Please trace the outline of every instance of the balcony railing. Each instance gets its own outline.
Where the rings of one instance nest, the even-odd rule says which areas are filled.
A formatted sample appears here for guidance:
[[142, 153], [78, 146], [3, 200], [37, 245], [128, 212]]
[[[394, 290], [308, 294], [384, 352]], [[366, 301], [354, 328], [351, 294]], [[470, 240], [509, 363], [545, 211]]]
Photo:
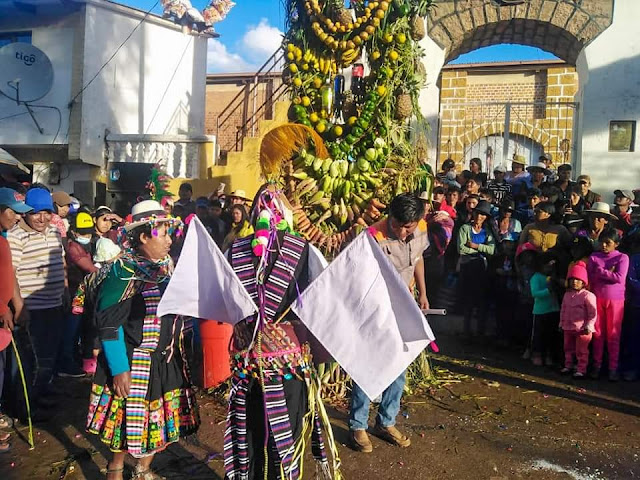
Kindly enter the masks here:
[[[201, 173], [201, 163], [207, 159], [207, 146], [213, 146], [209, 151], [212, 155], [216, 155], [216, 136], [210, 135], [173, 135], [151, 134], [115, 134], [107, 133], [105, 155], [107, 162], [162, 163], [169, 175], [182, 178], [199, 178]], [[215, 159], [211, 159], [210, 164], [214, 164]]]

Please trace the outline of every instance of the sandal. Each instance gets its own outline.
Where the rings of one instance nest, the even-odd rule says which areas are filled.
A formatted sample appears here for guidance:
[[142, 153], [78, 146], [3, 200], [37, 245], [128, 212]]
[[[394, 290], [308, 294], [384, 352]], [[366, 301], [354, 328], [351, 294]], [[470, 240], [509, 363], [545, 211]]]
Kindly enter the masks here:
[[145, 470], [140, 470], [138, 466], [136, 466], [135, 473], [132, 475], [131, 480], [165, 480], [165, 478], [156, 474], [149, 468]]

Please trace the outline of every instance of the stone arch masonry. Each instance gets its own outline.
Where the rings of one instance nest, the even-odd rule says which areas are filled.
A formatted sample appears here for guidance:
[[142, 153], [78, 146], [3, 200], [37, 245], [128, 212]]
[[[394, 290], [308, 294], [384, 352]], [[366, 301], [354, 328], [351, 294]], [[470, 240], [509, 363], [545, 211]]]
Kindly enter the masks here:
[[611, 24], [613, 12], [613, 0], [526, 0], [515, 6], [499, 0], [447, 0], [436, 1], [427, 18], [429, 35], [446, 53], [446, 63], [465, 53], [481, 47], [504, 43], [517, 43], [538, 47], [550, 52], [574, 65], [580, 51]]

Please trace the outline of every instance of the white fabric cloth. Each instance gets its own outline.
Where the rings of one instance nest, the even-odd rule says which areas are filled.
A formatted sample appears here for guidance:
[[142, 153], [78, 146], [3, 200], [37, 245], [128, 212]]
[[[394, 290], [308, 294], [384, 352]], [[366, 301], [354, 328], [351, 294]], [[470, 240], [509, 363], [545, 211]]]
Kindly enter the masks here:
[[257, 313], [258, 309], [232, 268], [199, 219], [195, 216], [189, 227], [180, 257], [170, 281], [158, 307], [158, 316], [169, 314], [177, 314], [227, 323], [234, 325], [244, 319]]
[[429, 324], [397, 271], [370, 234], [364, 232], [345, 249], [301, 295], [301, 302], [296, 302], [292, 309], [311, 332], [371, 399], [378, 397], [435, 338]]

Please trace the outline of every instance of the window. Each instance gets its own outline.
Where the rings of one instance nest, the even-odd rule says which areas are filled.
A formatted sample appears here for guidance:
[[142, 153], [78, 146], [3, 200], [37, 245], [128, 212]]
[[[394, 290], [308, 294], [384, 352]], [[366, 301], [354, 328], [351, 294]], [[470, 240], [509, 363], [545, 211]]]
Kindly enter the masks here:
[[20, 31], [18, 32], [0, 32], [0, 48], [8, 44], [19, 42], [26, 43], [32, 43], [32, 31]]
[[633, 152], [635, 149], [635, 143], [636, 121], [610, 121], [609, 128], [609, 151], [614, 152]]

